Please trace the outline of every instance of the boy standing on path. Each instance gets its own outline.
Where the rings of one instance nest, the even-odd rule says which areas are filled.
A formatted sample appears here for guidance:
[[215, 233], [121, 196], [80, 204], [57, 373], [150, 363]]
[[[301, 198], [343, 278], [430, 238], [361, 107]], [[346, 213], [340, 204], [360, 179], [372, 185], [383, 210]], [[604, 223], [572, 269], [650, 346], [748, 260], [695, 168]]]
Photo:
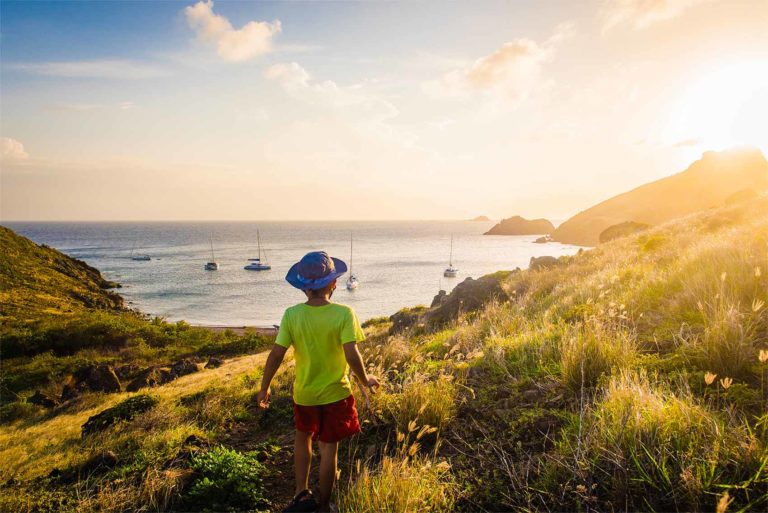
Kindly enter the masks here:
[[[294, 346], [295, 374], [293, 396], [296, 433], [294, 451], [296, 487], [294, 498], [284, 512], [330, 511], [330, 499], [336, 475], [338, 442], [361, 431], [348, 375], [350, 369], [361, 383], [373, 391], [379, 386], [378, 378], [368, 375], [356, 344], [365, 338], [356, 315], [350, 307], [330, 302], [338, 277], [347, 271], [346, 263], [323, 252], [310, 252], [291, 268], [285, 277], [288, 283], [306, 293], [307, 301], [290, 307], [285, 311], [276, 340], [265, 365], [261, 387], [257, 400], [260, 408], [268, 408], [271, 382], [289, 347]], [[313, 439], [318, 439], [320, 456], [319, 483], [319, 504], [309, 489], [309, 475], [311, 464]]]

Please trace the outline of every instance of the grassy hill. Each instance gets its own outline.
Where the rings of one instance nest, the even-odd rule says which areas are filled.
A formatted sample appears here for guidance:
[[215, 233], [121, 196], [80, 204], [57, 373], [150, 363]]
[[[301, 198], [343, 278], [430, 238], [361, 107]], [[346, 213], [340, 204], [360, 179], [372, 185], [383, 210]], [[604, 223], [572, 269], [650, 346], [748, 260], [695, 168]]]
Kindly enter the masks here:
[[722, 152], [706, 152], [701, 159], [695, 162], [685, 171], [642, 186], [604, 201], [572, 217], [559, 226], [552, 234], [553, 240], [564, 243], [591, 246], [597, 245], [602, 232], [610, 227], [627, 222], [655, 225], [708, 208], [722, 206], [732, 195], [750, 191], [760, 192], [768, 189], [768, 163], [758, 149], [736, 149]]
[[[768, 312], [768, 198], [762, 197], [671, 221], [560, 260], [548, 269], [497, 274], [505, 295], [448, 322], [433, 323], [427, 307], [405, 312], [416, 320], [409, 328], [395, 330], [388, 318], [368, 322], [364, 354], [371, 368], [384, 382], [382, 393], [366, 398], [356, 391], [364, 432], [343, 447], [337, 504], [341, 512], [544, 511], [764, 511], [768, 503]], [[0, 429], [0, 511], [252, 510], [281, 509], [291, 493], [292, 404], [290, 397], [293, 370], [289, 359], [278, 375], [271, 408], [262, 413], [253, 404], [265, 357], [263, 353], [229, 358], [217, 369], [202, 371], [142, 392], [89, 393], [53, 409], [29, 408]], [[55, 364], [56, 356], [23, 357], [9, 372]], [[111, 359], [140, 350], [136, 340]], [[84, 424], [102, 428], [84, 435]], [[185, 336], [182, 329], [168, 337]], [[87, 350], [79, 358], [95, 356]]]
[[5, 325], [18, 325], [38, 320], [43, 317], [69, 315], [97, 309], [115, 311], [123, 309], [123, 302], [120, 296], [108, 290], [117, 287], [116, 283], [105, 280], [97, 270], [83, 262], [46, 246], [42, 246], [16, 234], [10, 229], [0, 226], [0, 307], [0, 321]]

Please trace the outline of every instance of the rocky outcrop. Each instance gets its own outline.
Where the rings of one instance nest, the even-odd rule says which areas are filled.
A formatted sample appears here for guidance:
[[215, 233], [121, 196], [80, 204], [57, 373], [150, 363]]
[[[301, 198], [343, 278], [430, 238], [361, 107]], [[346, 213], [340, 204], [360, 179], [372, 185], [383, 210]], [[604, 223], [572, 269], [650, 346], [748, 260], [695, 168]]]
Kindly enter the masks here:
[[546, 243], [553, 242], [551, 235], [544, 235], [534, 240], [534, 243], [541, 244]]
[[107, 409], [98, 414], [91, 417], [81, 426], [82, 438], [105, 429], [119, 421], [130, 420], [154, 407], [158, 402], [157, 398], [147, 395], [138, 395], [127, 399], [110, 408]]
[[197, 372], [199, 369], [198, 364], [192, 360], [187, 358], [188, 359], [183, 359], [173, 363], [170, 369], [171, 379], [176, 379], [182, 376]]
[[118, 392], [122, 391], [122, 386], [120, 381], [111, 365], [103, 364], [97, 365], [90, 365], [80, 369], [74, 373], [64, 385], [61, 399], [65, 401], [74, 398], [87, 391], [98, 392]]
[[510, 298], [501, 285], [503, 278], [507, 276], [507, 271], [484, 276], [476, 280], [469, 277], [455, 287], [451, 293], [437, 306], [428, 310], [423, 317], [424, 322], [431, 325], [441, 325], [457, 318], [460, 313], [477, 310], [485, 304], [494, 299], [504, 301]]
[[390, 329], [390, 333], [397, 333], [409, 329], [419, 322], [418, 321], [427, 310], [426, 306], [416, 306], [418, 307], [407, 308], [403, 308], [388, 318], [393, 323]]
[[447, 291], [440, 289], [437, 295], [435, 295], [430, 305], [430, 308], [434, 308], [444, 303], [448, 296]]
[[554, 225], [549, 221], [545, 219], [540, 219], [528, 220], [520, 216], [515, 216], [502, 220], [485, 233], [485, 235], [528, 235], [547, 234], [552, 233], [555, 229]]
[[529, 264], [529, 270], [537, 270], [544, 269], [556, 266], [560, 263], [557, 258], [550, 256], [543, 256], [539, 257], [531, 257]]
[[707, 152], [683, 172], [652, 182], [604, 201], [574, 216], [559, 226], [551, 235], [556, 242], [588, 246], [598, 245], [600, 234], [608, 228], [628, 220], [653, 226], [677, 218], [713, 207], [721, 206], [736, 193], [748, 189], [760, 192], [768, 189], [768, 162], [759, 150], [745, 148], [719, 152]]
[[135, 392], [142, 388], [149, 388], [159, 386], [172, 380], [171, 369], [168, 367], [152, 366], [139, 373], [137, 377], [135, 378], [127, 385], [126, 390], [130, 392]]
[[143, 388], [150, 388], [162, 385], [186, 375], [200, 371], [199, 365], [192, 359], [186, 358], [173, 363], [170, 367], [166, 366], [153, 366], [142, 371], [127, 385], [126, 390], [132, 392], [137, 391]]
[[208, 360], [204, 367], [205, 369], [216, 368], [217, 368], [223, 365], [224, 363], [223, 359], [217, 357], [211, 356]]
[[612, 240], [620, 238], [640, 232], [650, 228], [650, 225], [643, 223], [639, 223], [632, 221], [620, 223], [612, 226], [600, 233], [599, 240], [600, 243], [605, 243]]

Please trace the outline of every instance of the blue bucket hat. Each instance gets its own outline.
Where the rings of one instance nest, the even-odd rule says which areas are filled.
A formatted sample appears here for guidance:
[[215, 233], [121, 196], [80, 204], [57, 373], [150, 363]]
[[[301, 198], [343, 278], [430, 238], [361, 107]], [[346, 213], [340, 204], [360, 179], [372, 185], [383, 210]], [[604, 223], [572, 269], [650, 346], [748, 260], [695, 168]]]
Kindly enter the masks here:
[[286, 281], [296, 288], [302, 290], [315, 290], [322, 289], [334, 280], [347, 271], [347, 265], [340, 259], [330, 257], [325, 251], [316, 251], [308, 253], [298, 262], [291, 267], [286, 276]]

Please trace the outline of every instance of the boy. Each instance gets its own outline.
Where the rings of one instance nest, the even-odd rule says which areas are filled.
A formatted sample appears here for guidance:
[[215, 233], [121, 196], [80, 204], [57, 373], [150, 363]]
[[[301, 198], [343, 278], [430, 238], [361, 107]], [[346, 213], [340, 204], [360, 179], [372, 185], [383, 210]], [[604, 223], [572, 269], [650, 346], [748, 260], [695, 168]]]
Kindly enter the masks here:
[[[261, 387], [257, 400], [260, 408], [268, 408], [271, 382], [289, 347], [294, 346], [295, 365], [294, 398], [295, 435], [294, 456], [296, 485], [295, 496], [284, 512], [330, 511], [330, 498], [336, 475], [338, 442], [361, 431], [350, 383], [347, 375], [350, 368], [358, 380], [373, 392], [380, 385], [376, 377], [368, 375], [356, 344], [365, 338], [354, 311], [348, 306], [332, 303], [330, 299], [336, 287], [336, 279], [347, 271], [346, 263], [323, 252], [310, 252], [291, 268], [285, 277], [288, 283], [306, 293], [307, 301], [293, 306], [285, 311], [276, 340], [265, 365]], [[318, 439], [320, 456], [319, 483], [319, 504], [308, 487], [312, 453], [312, 439]]]

